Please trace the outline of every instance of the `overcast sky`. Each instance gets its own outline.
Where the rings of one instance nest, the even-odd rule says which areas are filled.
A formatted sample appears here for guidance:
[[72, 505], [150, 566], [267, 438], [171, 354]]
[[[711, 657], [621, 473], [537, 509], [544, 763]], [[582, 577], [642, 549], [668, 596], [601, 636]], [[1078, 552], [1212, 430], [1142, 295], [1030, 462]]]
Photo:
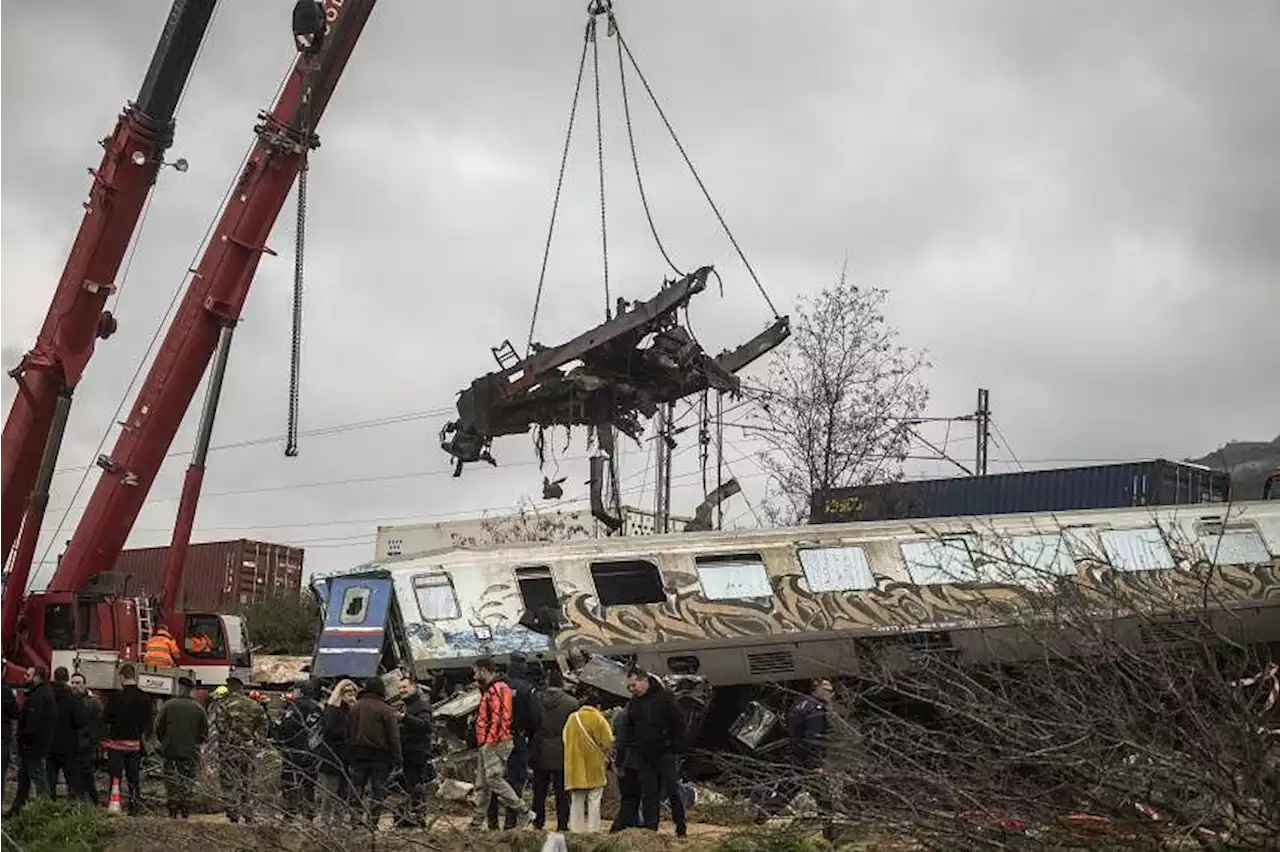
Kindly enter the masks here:
[[[978, 386], [990, 387], [996, 427], [1026, 465], [1201, 454], [1230, 439], [1271, 439], [1280, 429], [1275, 318], [1280, 315], [1280, 195], [1279, 4], [1255, 0], [1116, 2], [804, 2], [617, 0], [616, 9], [633, 50], [744, 249], [781, 307], [833, 280], [846, 253], [855, 280], [890, 290], [889, 316], [908, 345], [929, 350], [934, 416], [972, 411]], [[412, 414], [390, 424], [303, 438], [300, 458], [283, 458], [281, 435], [287, 409], [293, 200], [270, 241], [281, 257], [264, 259], [237, 335], [213, 444], [255, 443], [212, 453], [195, 538], [254, 538], [305, 545], [312, 570], [334, 571], [371, 557], [377, 524], [471, 514], [539, 496], [541, 477], [526, 438], [498, 441], [499, 469], [472, 468], [455, 481], [435, 438], [456, 391], [493, 366], [488, 346], [525, 338], [585, 18], [585, 0], [464, 3], [384, 0], [374, 12], [324, 120], [311, 172], [302, 410], [304, 431]], [[124, 101], [136, 93], [169, 6], [162, 0], [5, 2], [3, 8], [3, 350], [7, 370], [34, 339], [76, 228], [91, 166]], [[77, 394], [44, 542], [65, 540], [80, 511], [53, 533], [104, 433], [250, 141], [252, 127], [292, 60], [289, 1], [223, 0], [188, 88], [172, 154], [190, 160], [187, 174], [164, 171], [116, 309], [121, 331], [100, 348]], [[660, 233], [681, 265], [717, 264], [727, 292], [695, 299], [692, 322], [713, 352], [758, 332], [771, 318], [650, 108], [632, 91], [638, 150]], [[602, 319], [593, 115], [589, 100], [574, 146], [537, 338], [555, 343]], [[615, 295], [650, 297], [667, 270], [642, 218], [625, 136], [612, 41], [603, 54], [611, 280]], [[186, 458], [166, 463], [130, 541], [135, 546], [167, 543]], [[755, 501], [764, 484], [741, 432], [728, 432], [727, 458]], [[644, 447], [624, 456], [624, 498], [651, 503]], [[695, 449], [677, 458], [676, 509], [691, 510], [699, 483]], [[972, 459], [971, 425], [926, 433]], [[585, 462], [563, 461], [567, 497], [585, 497]], [[172, 449], [191, 450], [197, 404]], [[953, 473], [945, 464], [915, 463], [913, 474]], [[992, 471], [1009, 468], [1009, 451], [995, 448]], [[735, 503], [729, 517], [752, 524], [747, 503]], [[575, 435], [567, 457], [585, 457], [585, 436]], [[88, 499], [96, 470], [74, 502]]]

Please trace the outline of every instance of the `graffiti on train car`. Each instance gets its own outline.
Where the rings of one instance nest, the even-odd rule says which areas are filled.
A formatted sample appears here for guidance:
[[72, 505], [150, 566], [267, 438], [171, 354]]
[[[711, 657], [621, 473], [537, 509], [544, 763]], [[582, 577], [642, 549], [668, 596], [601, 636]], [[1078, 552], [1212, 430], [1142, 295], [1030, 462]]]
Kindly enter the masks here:
[[[425, 663], [490, 656], [504, 656], [518, 651], [528, 654], [547, 652], [550, 648], [550, 638], [518, 623], [520, 608], [519, 592], [513, 585], [500, 583], [487, 587], [478, 601], [459, 602], [465, 613], [466, 626], [461, 626], [453, 619], [447, 628], [427, 621], [412, 620], [405, 626], [414, 658]], [[399, 594], [413, 596], [409, 583], [397, 581]]]
[[[555, 634], [560, 650], [624, 646], [808, 632], [847, 631], [864, 634], [991, 626], [1046, 611], [1045, 595], [1015, 584], [961, 584], [916, 585], [881, 577], [875, 589], [815, 595], [806, 590], [800, 573], [772, 577], [774, 597], [739, 601], [708, 600], [695, 578], [685, 573], [667, 572], [676, 589], [662, 605], [600, 607], [595, 594], [575, 589], [562, 597], [569, 626]], [[1206, 605], [1212, 607], [1247, 602], [1280, 600], [1280, 559], [1254, 566], [1194, 566], [1190, 569], [1123, 572], [1096, 561], [1081, 560], [1072, 586], [1098, 615], [1116, 615], [1116, 604], [1129, 601], [1134, 609], [1146, 608], [1143, 602], [1163, 601], [1169, 607]]]

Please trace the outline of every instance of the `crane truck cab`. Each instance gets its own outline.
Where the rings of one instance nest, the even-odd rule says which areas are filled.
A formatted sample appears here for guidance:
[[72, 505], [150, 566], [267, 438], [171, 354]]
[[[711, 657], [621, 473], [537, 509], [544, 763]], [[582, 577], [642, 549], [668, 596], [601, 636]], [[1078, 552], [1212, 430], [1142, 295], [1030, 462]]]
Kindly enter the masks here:
[[248, 682], [252, 665], [251, 650], [244, 621], [239, 616], [209, 613], [181, 613], [170, 628], [181, 650], [176, 668], [142, 665], [145, 645], [157, 623], [158, 606], [153, 598], [128, 595], [126, 576], [106, 572], [79, 591], [37, 591], [26, 596], [14, 650], [6, 654], [4, 681], [20, 683], [28, 666], [40, 665], [51, 671], [61, 666], [84, 676], [89, 689], [108, 690], [118, 688], [117, 668], [124, 662], [134, 663], [139, 673], [138, 686], [145, 692], [160, 696], [177, 694], [177, 678], [186, 675], [207, 688], [223, 684], [233, 674]]

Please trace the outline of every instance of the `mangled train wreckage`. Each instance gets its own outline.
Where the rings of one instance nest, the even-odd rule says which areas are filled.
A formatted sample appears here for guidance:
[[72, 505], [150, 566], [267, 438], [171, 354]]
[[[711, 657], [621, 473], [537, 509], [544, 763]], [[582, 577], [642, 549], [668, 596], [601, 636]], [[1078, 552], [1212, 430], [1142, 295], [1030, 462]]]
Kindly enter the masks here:
[[597, 429], [606, 452], [614, 429], [637, 440], [644, 429], [640, 419], [654, 417], [659, 407], [707, 390], [737, 394], [741, 387], [736, 373], [786, 340], [790, 332], [789, 319], [783, 316], [742, 346], [711, 358], [688, 330], [677, 322], [676, 311], [687, 306], [692, 296], [704, 291], [714, 268], [706, 266], [668, 283], [649, 301], [629, 303], [619, 298], [613, 317], [558, 347], [531, 346], [531, 355], [521, 360], [509, 340], [492, 350], [500, 369], [476, 379], [458, 398], [458, 419], [446, 424], [440, 435], [442, 449], [455, 459], [455, 476], [460, 475], [464, 464], [480, 461], [496, 464], [489, 447], [496, 437], [527, 433], [531, 427], [585, 426]]
[[[1139, 649], [1179, 642], [1178, 625], [1198, 616], [1237, 643], [1280, 650], [1280, 503], [1255, 502], [1230, 505], [1098, 510], [1045, 515], [1015, 515], [614, 538], [430, 552], [361, 566], [349, 574], [326, 578], [327, 620], [319, 641], [315, 672], [335, 674], [344, 661], [372, 666], [381, 646], [385, 665], [408, 658], [418, 677], [451, 686], [470, 679], [469, 663], [483, 655], [502, 660], [515, 652], [574, 671], [607, 690], [619, 664], [634, 662], [659, 675], [701, 679], [715, 689], [701, 743], [728, 736], [732, 723], [779, 683], [796, 689], [813, 677], [863, 678], [939, 655], [959, 664], [982, 664], [1044, 654], [1044, 645], [1028, 644], [1027, 614], [1044, 617], [1043, 596], [1075, 591]], [[1129, 612], [1116, 607], [1118, 589], [1133, 603]]]

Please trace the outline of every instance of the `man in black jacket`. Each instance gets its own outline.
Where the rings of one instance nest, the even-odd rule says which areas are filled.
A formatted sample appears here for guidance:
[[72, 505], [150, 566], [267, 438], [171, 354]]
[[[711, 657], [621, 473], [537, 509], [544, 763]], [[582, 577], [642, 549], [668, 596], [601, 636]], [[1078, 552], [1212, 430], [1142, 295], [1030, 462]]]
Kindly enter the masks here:
[[319, 687], [313, 682], [306, 682], [296, 686], [290, 705], [273, 733], [273, 739], [281, 753], [281, 784], [284, 815], [289, 818], [301, 817], [308, 823], [315, 817], [315, 801], [318, 776], [318, 753], [323, 725], [323, 709], [316, 699]]
[[30, 796], [32, 784], [36, 789], [36, 795], [50, 796], [47, 768], [47, 761], [52, 744], [57, 712], [56, 699], [51, 686], [47, 681], [47, 671], [38, 665], [27, 670], [27, 692], [18, 716], [16, 741], [19, 757], [17, 789], [12, 805], [5, 818], [19, 814]]
[[89, 732], [86, 708], [81, 698], [71, 691], [69, 684], [70, 676], [67, 667], [59, 667], [54, 670], [52, 687], [56, 708], [54, 728], [47, 765], [47, 771], [50, 793], [55, 796], [59, 775], [64, 776], [69, 798], [78, 799], [87, 797], [87, 792], [84, 788], [84, 767], [82, 763]]
[[424, 823], [423, 807], [424, 801], [424, 785], [431, 780], [434, 774], [431, 764], [433, 739], [433, 718], [430, 704], [423, 695], [420, 686], [410, 678], [403, 678], [400, 684], [400, 696], [403, 703], [398, 715], [403, 759], [403, 782], [406, 795], [406, 808], [397, 821], [397, 825], [404, 827], [422, 827]]
[[82, 789], [86, 799], [95, 804], [100, 804], [96, 776], [100, 745], [103, 734], [102, 722], [103, 712], [102, 702], [88, 688], [84, 674], [77, 672], [70, 676], [70, 689], [84, 704], [87, 722], [87, 734], [83, 742], [84, 748], [80, 758], [80, 764], [83, 772]]
[[117, 670], [121, 688], [110, 695], [105, 704], [103, 713], [104, 741], [109, 776], [113, 779], [124, 779], [127, 787], [127, 810], [134, 815], [139, 813], [141, 806], [140, 771], [145, 739], [152, 734], [155, 701], [138, 687], [136, 669], [132, 663], [125, 663]]
[[656, 831], [659, 824], [659, 808], [663, 799], [671, 801], [677, 836], [683, 836], [686, 830], [683, 803], [678, 806], [679, 755], [684, 743], [686, 728], [684, 716], [673, 694], [664, 688], [658, 679], [638, 668], [633, 668], [627, 675], [628, 687], [633, 697], [628, 704], [623, 722], [624, 770], [630, 783], [638, 785], [640, 792], [640, 827]]
[[3, 699], [2, 716], [0, 716], [0, 759], [3, 765], [3, 770], [0, 776], [0, 787], [7, 785], [7, 773], [10, 764], [14, 726], [19, 714], [19, 709], [15, 691], [9, 685], [3, 684]]

